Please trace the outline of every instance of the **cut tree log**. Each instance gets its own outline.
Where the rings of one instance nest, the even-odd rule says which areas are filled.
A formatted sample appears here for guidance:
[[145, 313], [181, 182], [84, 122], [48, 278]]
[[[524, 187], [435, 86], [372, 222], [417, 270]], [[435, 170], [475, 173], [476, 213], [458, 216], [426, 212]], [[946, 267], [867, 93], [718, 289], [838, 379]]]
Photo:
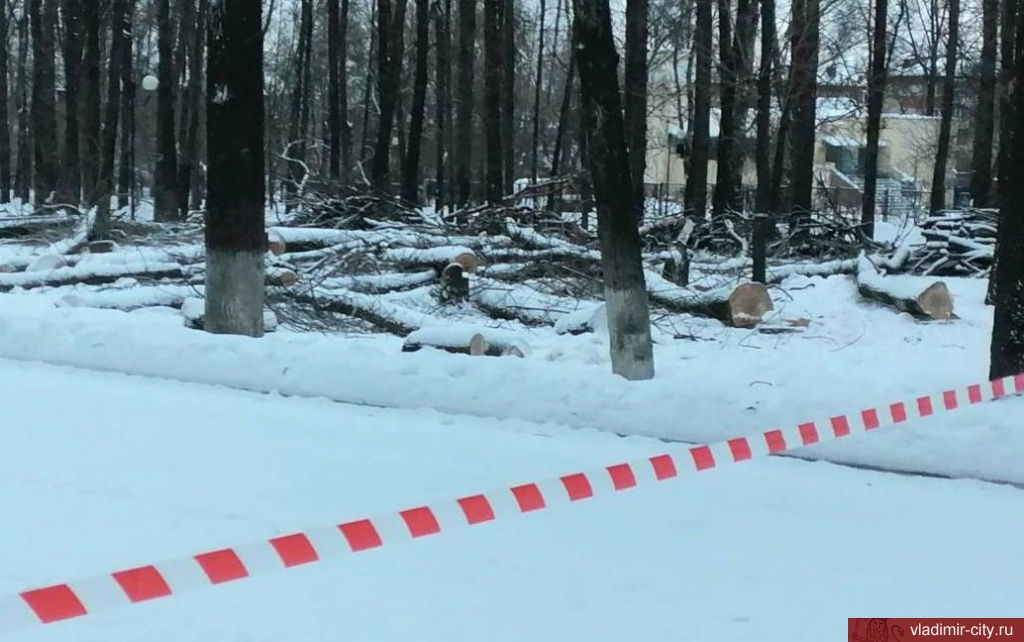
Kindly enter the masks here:
[[267, 267], [265, 271], [265, 284], [269, 286], [288, 287], [296, 284], [299, 280], [299, 275], [292, 270], [280, 267]]
[[862, 257], [858, 264], [857, 278], [858, 292], [864, 297], [888, 305], [922, 320], [948, 320], [957, 318], [954, 312], [954, 301], [944, 281], [933, 281], [924, 286], [922, 277], [900, 276], [883, 276], [866, 257]]
[[54, 287], [73, 284], [97, 285], [111, 283], [123, 278], [147, 279], [152, 280], [173, 278], [180, 279], [187, 276], [186, 267], [175, 263], [162, 263], [148, 264], [94, 264], [59, 268], [47, 271], [32, 273], [28, 272], [8, 274], [0, 274], [0, 292], [6, 292], [18, 287], [27, 289], [50, 286]]
[[267, 232], [267, 248], [269, 252], [275, 256], [279, 256], [285, 253], [287, 246], [284, 237], [277, 228], [270, 228]]
[[363, 320], [391, 334], [406, 336], [423, 326], [442, 323], [438, 318], [398, 305], [383, 301], [377, 296], [342, 290], [318, 291], [313, 294], [302, 292], [292, 292], [294, 300], [323, 310], [342, 314]]
[[557, 334], [561, 335], [565, 334], [578, 335], [586, 333], [593, 333], [607, 329], [606, 307], [603, 303], [598, 305], [584, 307], [563, 316], [556, 323], [554, 329]]
[[407, 336], [402, 348], [402, 352], [415, 352], [427, 346], [458, 354], [494, 356], [514, 356], [522, 358], [530, 351], [525, 341], [514, 334], [491, 328], [482, 328], [470, 325], [452, 325], [423, 328], [415, 331]]
[[438, 292], [438, 297], [441, 302], [450, 303], [466, 301], [469, 297], [470, 291], [469, 279], [466, 276], [462, 264], [452, 262], [441, 272], [441, 283]]
[[470, 272], [475, 271], [477, 266], [476, 256], [472, 249], [463, 246], [449, 245], [429, 248], [411, 248], [405, 247], [386, 250], [382, 253], [382, 260], [396, 264], [400, 268], [409, 269], [430, 267], [436, 270], [439, 274], [451, 264], [457, 262]]
[[754, 328], [762, 322], [766, 313], [775, 308], [765, 285], [756, 282], [744, 283], [734, 287], [727, 285], [705, 291], [695, 291], [677, 286], [661, 278], [658, 274], [648, 271], [645, 276], [652, 301], [671, 311], [714, 318], [729, 326], [737, 328]]

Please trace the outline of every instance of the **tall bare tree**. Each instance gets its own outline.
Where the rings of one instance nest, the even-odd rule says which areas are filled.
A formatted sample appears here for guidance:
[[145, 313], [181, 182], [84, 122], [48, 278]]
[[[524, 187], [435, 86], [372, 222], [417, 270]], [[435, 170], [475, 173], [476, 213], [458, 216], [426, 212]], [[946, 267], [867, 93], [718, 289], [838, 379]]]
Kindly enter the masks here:
[[626, 0], [625, 65], [624, 81], [625, 89], [624, 108], [630, 171], [632, 183], [634, 210], [637, 221], [642, 221], [644, 217], [644, 195], [647, 143], [648, 40], [648, 27], [649, 11], [648, 0]]
[[11, 180], [11, 144], [8, 105], [9, 98], [8, 83], [9, 72], [8, 67], [8, 45], [11, 36], [9, 21], [11, 13], [7, 0], [0, 0], [0, 40], [3, 44], [0, 48], [0, 203], [6, 203], [10, 201], [12, 187]]
[[35, 191], [34, 200], [37, 205], [46, 202], [57, 189], [60, 167], [58, 158], [56, 105], [55, 32], [57, 16], [57, 0], [28, 0], [29, 12], [31, 22], [33, 71], [31, 113], [32, 117], [31, 132], [33, 143], [33, 187]]
[[263, 39], [261, 3], [250, 0], [219, 0], [211, 4], [207, 35], [207, 145], [209, 164], [207, 183], [208, 204], [206, 218], [206, 289], [204, 329], [210, 332], [237, 334], [257, 337], [263, 334], [265, 224]]
[[574, 29], [577, 45], [575, 49], [579, 71], [584, 123], [583, 132], [590, 135], [590, 165], [596, 194], [603, 277], [613, 372], [630, 380], [650, 379], [655, 375], [648, 302], [641, 259], [640, 237], [636, 220], [617, 69], [618, 55], [614, 45], [608, 0], [574, 0]]
[[792, 214], [791, 221], [799, 234], [813, 203], [814, 161], [816, 134], [817, 74], [819, 51], [820, 13], [820, 0], [794, 0], [792, 4], [791, 43], [792, 58], [791, 75], [793, 102], [793, 119], [790, 139], [791, 147], [792, 173], [791, 188]]
[[62, 202], [78, 205], [80, 200], [82, 171], [80, 137], [80, 101], [82, 69], [84, 6], [77, 0], [62, 0], [61, 13], [64, 36], [63, 56], [64, 86], [64, 131], [63, 152], [58, 187], [58, 199]]
[[389, 187], [390, 173], [390, 149], [392, 142], [392, 134], [399, 98], [404, 45], [404, 33], [406, 6], [406, 0], [377, 0], [377, 41], [378, 45], [377, 74], [379, 109], [379, 117], [372, 166], [371, 181], [376, 190], [386, 191]]
[[776, 11], [775, 0], [761, 0], [761, 31], [760, 64], [757, 82], [758, 91], [756, 125], [756, 150], [755, 154], [757, 178], [756, 211], [763, 214], [774, 214], [770, 207], [772, 189], [771, 182], [771, 134], [772, 84], [777, 43]]
[[328, 110], [329, 150], [329, 174], [332, 179], [339, 178], [341, 171], [341, 133], [342, 121], [340, 98], [340, 54], [339, 50], [340, 38], [340, 11], [339, 0], [327, 0], [328, 50]]
[[515, 24], [517, 16], [515, 0], [503, 0], [500, 6], [501, 12], [499, 19], [501, 35], [502, 51], [501, 99], [502, 183], [503, 192], [509, 195], [512, 191], [515, 174], [515, 133], [517, 129], [516, 100], [516, 59]]
[[1006, 47], [1012, 58], [1003, 62], [1007, 67], [1007, 95], [1002, 117], [1006, 123], [1006, 136], [1000, 140], [1001, 151], [1000, 194], [1001, 206], [994, 273], [995, 287], [994, 298], [995, 308], [990, 353], [990, 378], [994, 379], [1024, 373], [1024, 105], [1024, 29], [1019, 29], [1020, 5], [1017, 0], [1009, 0], [1004, 25], [1012, 24], [1012, 47]]
[[539, 148], [540, 114], [541, 96], [543, 84], [545, 44], [546, 10], [547, 9], [546, 0], [540, 0], [539, 9], [539, 16], [537, 62], [534, 87], [535, 91], [533, 109], [531, 147], [530, 180], [536, 183], [538, 176]]
[[17, 29], [18, 35], [18, 65], [16, 74], [17, 112], [17, 144], [14, 186], [15, 197], [21, 199], [22, 203], [27, 203], [30, 195], [30, 186], [32, 179], [32, 165], [33, 147], [30, 130], [31, 119], [28, 74], [29, 76], [29, 15], [31, 3], [26, 0], [21, 3], [22, 10], [19, 16]]
[[416, 14], [416, 43], [413, 98], [411, 108], [408, 146], [402, 173], [402, 197], [407, 203], [415, 204], [419, 202], [418, 191], [420, 176], [421, 151], [425, 116], [425, 106], [428, 78], [429, 34], [429, 0], [415, 0]]
[[711, 0], [696, 0], [696, 26], [694, 44], [696, 63], [693, 96], [693, 118], [685, 198], [686, 208], [699, 218], [703, 219], [707, 208], [708, 168], [710, 156], [710, 130], [713, 30]]
[[121, 52], [120, 77], [121, 83], [121, 133], [119, 138], [118, 195], [118, 207], [125, 207], [128, 203], [134, 188], [134, 171], [135, 125], [136, 121], [135, 114], [136, 84], [134, 76], [133, 51], [134, 47], [132, 38], [134, 17], [134, 2], [128, 1], [123, 8], [121, 28], [125, 36], [124, 46]]
[[942, 95], [942, 112], [937, 152], [931, 189], [930, 211], [935, 212], [945, 207], [946, 177], [950, 147], [959, 40], [960, 0], [949, 0], [949, 30]]
[[731, 0], [718, 0], [720, 79], [720, 123], [716, 154], [717, 163], [716, 182], [713, 198], [713, 217], [717, 218], [726, 212], [737, 208], [738, 185], [736, 183], [737, 174], [735, 167], [737, 161], [736, 148], [738, 135], [737, 108], [738, 84], [736, 70], [736, 48], [733, 43]]
[[179, 203], [177, 185], [177, 147], [175, 125], [175, 110], [177, 78], [175, 66], [175, 37], [174, 22], [171, 15], [170, 0], [157, 0], [158, 59], [157, 118], [157, 154], [154, 172], [153, 190], [154, 204], [154, 221], [171, 221], [177, 219]]
[[106, 101], [102, 134], [101, 165], [98, 175], [99, 180], [98, 193], [98, 208], [94, 236], [100, 240], [108, 237], [110, 223], [110, 208], [114, 190], [114, 174], [122, 92], [121, 69], [124, 47], [129, 46], [130, 34], [125, 32], [125, 20], [129, 10], [130, 0], [113, 0], [110, 14], [111, 36], [107, 76], [108, 80]]
[[85, 202], [88, 207], [95, 207], [101, 197], [99, 172], [101, 168], [101, 114], [102, 98], [101, 75], [101, 20], [102, 14], [99, 0], [82, 0], [82, 22], [84, 33], [84, 51], [83, 66], [85, 85], [81, 137], [82, 159], [82, 174]]
[[502, 35], [500, 25], [501, 4], [506, 0], [484, 0], [484, 43], [485, 49], [484, 72], [484, 126], [486, 141], [486, 195], [489, 203], [496, 204], [501, 203], [503, 188], [502, 174], [504, 158], [502, 154], [501, 119], [501, 96], [503, 71], [502, 58]]
[[435, 0], [432, 11], [435, 22], [435, 36], [436, 40], [435, 57], [435, 102], [437, 106], [437, 114], [435, 119], [436, 131], [436, 162], [435, 167], [436, 175], [435, 206], [438, 212], [451, 203], [449, 196], [451, 189], [449, 183], [451, 177], [449, 156], [452, 150], [451, 132], [452, 126], [451, 57], [451, 14], [452, 0]]
[[456, 136], [456, 178], [457, 188], [456, 201], [459, 206], [465, 206], [470, 199], [471, 185], [473, 114], [475, 42], [476, 38], [476, 4], [474, 0], [459, 0], [459, 37]]
[[875, 0], [875, 9], [872, 27], [871, 69], [868, 79], [868, 106], [867, 139], [865, 154], [864, 183], [861, 222], [863, 233], [870, 239], [874, 238], [875, 211], [881, 119], [887, 73], [887, 58], [888, 0]]
[[1000, 8], [1000, 0], [982, 0], [982, 45], [979, 69], [978, 103], [974, 121], [974, 133], [970, 190], [976, 207], [988, 207], [992, 181], [995, 120], [995, 108], [997, 77], [998, 45], [998, 28]]

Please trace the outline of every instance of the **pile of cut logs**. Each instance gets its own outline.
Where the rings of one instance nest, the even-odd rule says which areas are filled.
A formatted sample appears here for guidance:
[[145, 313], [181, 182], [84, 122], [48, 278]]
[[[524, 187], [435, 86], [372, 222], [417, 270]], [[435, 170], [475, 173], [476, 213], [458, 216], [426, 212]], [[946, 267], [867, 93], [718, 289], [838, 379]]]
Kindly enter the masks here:
[[996, 236], [998, 211], [989, 209], [969, 209], [952, 211], [941, 211], [927, 218], [921, 225], [922, 232], [926, 240], [924, 244], [914, 249], [906, 266], [913, 274], [943, 276], [968, 276], [983, 277], [988, 275], [992, 265]]

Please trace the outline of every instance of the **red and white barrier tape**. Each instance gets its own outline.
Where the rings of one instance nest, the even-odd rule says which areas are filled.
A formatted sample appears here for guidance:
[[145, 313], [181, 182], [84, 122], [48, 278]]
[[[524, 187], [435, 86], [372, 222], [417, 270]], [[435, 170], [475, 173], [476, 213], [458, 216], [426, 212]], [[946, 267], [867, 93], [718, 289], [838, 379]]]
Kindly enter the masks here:
[[899, 402], [786, 429], [772, 429], [758, 435], [693, 447], [679, 454], [667, 453], [641, 461], [608, 466], [599, 470], [566, 475], [556, 479], [519, 485], [511, 488], [293, 534], [246, 545], [206, 552], [201, 554], [0, 597], [0, 633], [77, 618], [119, 606], [163, 598], [191, 590], [234, 581], [266, 573], [369, 550], [560, 505], [567, 504], [693, 473], [799, 448], [886, 426], [1024, 392], [1024, 374], [917, 398], [912, 402]]

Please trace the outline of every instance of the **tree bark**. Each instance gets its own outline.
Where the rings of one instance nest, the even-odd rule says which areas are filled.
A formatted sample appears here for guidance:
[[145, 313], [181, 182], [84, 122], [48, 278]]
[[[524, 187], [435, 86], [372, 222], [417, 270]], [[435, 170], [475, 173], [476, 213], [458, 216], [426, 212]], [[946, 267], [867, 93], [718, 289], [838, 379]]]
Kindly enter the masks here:
[[121, 84], [121, 67], [123, 60], [123, 50], [126, 45], [125, 24], [125, 17], [129, 9], [130, 0], [113, 0], [111, 16], [111, 42], [108, 63], [107, 101], [105, 107], [104, 120], [101, 139], [100, 168], [98, 172], [98, 210], [92, 238], [99, 240], [108, 238], [110, 222], [110, 208], [114, 190], [114, 180], [115, 160], [119, 122], [119, 111], [122, 91]]
[[1005, 161], [1000, 177], [1001, 188], [1000, 193], [1001, 206], [995, 260], [994, 322], [990, 351], [990, 379], [1024, 373], [1024, 106], [1024, 29], [1019, 29], [1020, 3], [1014, 0], [1004, 23], [1013, 25], [1012, 62], [1007, 70], [1007, 86], [1009, 90], [1003, 112], [1006, 136], [1000, 141], [1001, 159]]
[[84, 44], [84, 72], [85, 86], [82, 128], [82, 177], [86, 207], [95, 207], [101, 198], [100, 181], [101, 157], [101, 108], [102, 104], [101, 77], [101, 10], [99, 0], [82, 0], [82, 14], [85, 37]]
[[21, 14], [18, 21], [18, 43], [17, 96], [17, 160], [14, 184], [15, 197], [21, 199], [22, 203], [27, 203], [30, 196], [30, 185], [32, 181], [32, 144], [30, 130], [30, 102], [28, 85], [29, 17], [30, 10], [28, 2], [23, 2]]
[[630, 380], [650, 379], [655, 375], [648, 302], [641, 258], [640, 238], [636, 221], [617, 72], [618, 57], [613, 39], [608, 0], [574, 0], [575, 32], [578, 44], [575, 50], [579, 70], [585, 132], [592, 132], [591, 164], [598, 206], [598, 223], [602, 254], [602, 266], [613, 372]]
[[539, 145], [540, 109], [543, 80], [546, 10], [546, 0], [540, 0], [539, 11], [538, 45], [536, 74], [534, 79], [535, 85], [535, 90], [533, 110], [530, 174], [531, 181], [535, 183], [538, 178]]
[[696, 68], [694, 82], [692, 137], [685, 197], [686, 209], [700, 220], [704, 218], [707, 208], [708, 167], [710, 156], [710, 127], [712, 50], [713, 26], [710, 0], [697, 0], [696, 5], [696, 31], [694, 41], [694, 47], [696, 51]]
[[198, 208], [201, 202], [199, 173], [197, 169], [202, 163], [199, 141], [200, 116], [203, 104], [202, 77], [205, 55], [205, 32], [208, 13], [208, 0], [198, 0], [195, 14], [194, 39], [190, 50], [187, 92], [187, 116], [179, 168], [180, 207], [183, 212], [189, 212], [190, 200], [194, 208]]
[[435, 54], [435, 72], [436, 76], [435, 89], [436, 114], [435, 118], [436, 132], [436, 166], [435, 209], [440, 212], [451, 202], [448, 196], [450, 189], [449, 185], [450, 173], [449, 155], [451, 151], [452, 99], [451, 90], [451, 0], [443, 0], [443, 8], [440, 0], [435, 0], [433, 11], [434, 16], [436, 45]]
[[157, 119], [157, 155], [154, 173], [153, 193], [154, 201], [154, 220], [159, 222], [172, 221], [178, 219], [177, 176], [177, 148], [175, 126], [175, 97], [178, 78], [175, 72], [175, 51], [174, 24], [171, 18], [170, 0], [157, 0], [158, 58]]
[[820, 0], [793, 0], [792, 28], [793, 32], [791, 46], [792, 50], [793, 116], [791, 137], [792, 179], [791, 184], [792, 214], [791, 221], [800, 236], [804, 233], [798, 228], [807, 221], [813, 202], [814, 162], [816, 131], [817, 70], [818, 66], [820, 14]]
[[429, 37], [429, 0], [416, 0], [416, 25], [417, 33], [413, 96], [411, 108], [408, 144], [402, 175], [402, 198], [409, 204], [418, 205], [420, 201], [419, 196], [421, 149], [425, 115], [425, 105], [428, 75]]
[[134, 78], [133, 49], [133, 21], [134, 3], [129, 0], [124, 8], [123, 19], [123, 30], [126, 35], [121, 54], [120, 77], [122, 90], [121, 95], [121, 133], [119, 139], [118, 200], [118, 207], [125, 207], [132, 196], [134, 180], [135, 112], [136, 84]]
[[945, 67], [945, 76], [943, 80], [942, 109], [939, 138], [931, 190], [930, 211], [934, 213], [945, 207], [946, 177], [950, 146], [953, 104], [956, 80], [955, 76], [959, 41], [959, 26], [960, 0], [949, 0], [949, 31]]
[[503, 0], [500, 6], [502, 10], [500, 17], [502, 45], [501, 122], [502, 156], [502, 194], [512, 194], [515, 176], [515, 132], [517, 128], [515, 91], [516, 81], [515, 5], [515, 0]]
[[383, 192], [388, 191], [390, 178], [390, 150], [395, 117], [399, 102], [401, 72], [404, 47], [404, 28], [406, 5], [406, 0], [377, 0], [377, 15], [378, 45], [377, 76], [380, 111], [371, 175], [371, 181], [375, 189]]
[[995, 124], [995, 102], [997, 78], [996, 71], [998, 56], [998, 28], [1000, 8], [1000, 0], [982, 0], [982, 45], [979, 72], [978, 104], [974, 120], [974, 135], [972, 159], [972, 174], [970, 188], [975, 207], [983, 208], [989, 205], [992, 182], [993, 147]]
[[624, 109], [630, 171], [632, 182], [634, 213], [638, 224], [644, 220], [645, 179], [647, 140], [648, 38], [648, 0], [626, 0], [625, 69], [624, 79], [625, 89]]
[[0, 56], [0, 203], [6, 203], [10, 201], [11, 195], [11, 144], [8, 105], [9, 98], [8, 83], [9, 74], [8, 67], [8, 44], [11, 39], [9, 20], [10, 13], [7, 0], [0, 0]]
[[309, 89], [313, 25], [312, 0], [301, 0], [299, 31], [296, 54], [296, 66], [293, 91], [291, 99], [289, 129], [289, 138], [286, 145], [288, 159], [288, 180], [286, 192], [293, 197], [288, 200], [288, 209], [294, 206], [294, 195], [298, 192], [299, 186], [307, 174], [305, 166], [308, 130], [310, 93]]
[[869, 239], [874, 239], [875, 212], [881, 120], [887, 71], [887, 56], [886, 37], [888, 26], [888, 0], [875, 0], [875, 11], [872, 32], [871, 71], [868, 78], [868, 106], [867, 143], [865, 153], [865, 168], [861, 223], [863, 233]]
[[348, 77], [348, 27], [350, 12], [350, 0], [341, 0], [339, 19], [339, 41], [338, 48], [339, 64], [338, 97], [340, 116], [341, 150], [341, 159], [340, 176], [343, 182], [347, 184], [352, 166], [353, 148], [353, 136], [349, 118]]
[[503, 164], [501, 126], [501, 97], [503, 69], [502, 62], [502, 35], [499, 21], [503, 0], [484, 0], [484, 42], [485, 50], [484, 73], [484, 124], [486, 143], [486, 173], [487, 183], [486, 198], [490, 204], [500, 204], [503, 196], [503, 183], [502, 176]]
[[474, 66], [476, 30], [476, 3], [472, 0], [459, 0], [459, 50], [458, 75], [456, 163], [457, 205], [462, 208], [469, 202], [471, 193], [472, 135]]
[[54, 34], [57, 12], [56, 0], [29, 0], [33, 49], [32, 53], [33, 65], [32, 100], [31, 108], [34, 167], [33, 175], [34, 201], [37, 206], [46, 202], [57, 188], [59, 170], [57, 136], [57, 120], [55, 103], [56, 83]]
[[58, 192], [58, 201], [78, 206], [80, 201], [82, 182], [82, 172], [80, 134], [80, 98], [83, 64], [82, 58], [83, 48], [83, 35], [84, 5], [77, 0], [63, 0], [61, 8], [64, 36], [63, 58], [64, 68], [64, 141]]
[[771, 130], [772, 84], [776, 46], [775, 0], [761, 0], [761, 28], [762, 32], [760, 56], [760, 65], [757, 83], [758, 92], [756, 126], [757, 130], [756, 155], [757, 189], [755, 209], [757, 213], [773, 214], [770, 207], [771, 195]]
[[207, 332], [237, 334], [258, 337], [263, 334], [264, 268], [265, 229], [264, 224], [264, 154], [263, 39], [260, 3], [249, 0], [220, 0], [212, 4], [207, 32], [207, 147], [209, 159], [206, 235], [206, 293], [204, 328]]
[[718, 0], [720, 71], [720, 125], [717, 146], [717, 169], [715, 190], [713, 195], [712, 216], [714, 220], [729, 211], [735, 211], [737, 207], [737, 197], [738, 187], [735, 182], [736, 145], [737, 141], [737, 97], [736, 48], [733, 41], [731, 0]]
[[340, 9], [339, 0], [327, 0], [328, 46], [328, 120], [329, 142], [329, 176], [332, 180], [336, 180], [340, 177], [341, 154], [341, 119], [340, 100], [339, 35]]

